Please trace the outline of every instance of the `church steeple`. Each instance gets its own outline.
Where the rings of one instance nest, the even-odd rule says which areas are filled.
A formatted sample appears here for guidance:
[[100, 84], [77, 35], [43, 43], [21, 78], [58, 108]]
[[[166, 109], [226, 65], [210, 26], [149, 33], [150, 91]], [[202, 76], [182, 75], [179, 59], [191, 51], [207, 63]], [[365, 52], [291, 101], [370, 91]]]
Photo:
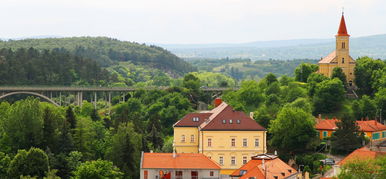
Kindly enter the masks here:
[[344, 17], [344, 13], [342, 11], [342, 16], [341, 18], [340, 25], [339, 27], [337, 36], [350, 36], [347, 32], [347, 30]]

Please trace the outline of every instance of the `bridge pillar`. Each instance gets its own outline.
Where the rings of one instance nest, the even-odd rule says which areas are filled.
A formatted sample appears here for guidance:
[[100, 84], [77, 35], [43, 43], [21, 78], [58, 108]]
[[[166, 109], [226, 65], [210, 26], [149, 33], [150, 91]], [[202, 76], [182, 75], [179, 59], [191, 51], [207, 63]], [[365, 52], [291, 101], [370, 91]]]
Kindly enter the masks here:
[[110, 117], [111, 114], [111, 92], [108, 92], [108, 111]]
[[94, 107], [96, 110], [97, 106], [96, 107], [97, 104], [97, 94], [98, 93], [94, 92]]
[[79, 105], [81, 107], [82, 106], [83, 96], [82, 92], [77, 92], [77, 105]]
[[62, 106], [62, 101], [61, 92], [59, 92], [59, 105]]

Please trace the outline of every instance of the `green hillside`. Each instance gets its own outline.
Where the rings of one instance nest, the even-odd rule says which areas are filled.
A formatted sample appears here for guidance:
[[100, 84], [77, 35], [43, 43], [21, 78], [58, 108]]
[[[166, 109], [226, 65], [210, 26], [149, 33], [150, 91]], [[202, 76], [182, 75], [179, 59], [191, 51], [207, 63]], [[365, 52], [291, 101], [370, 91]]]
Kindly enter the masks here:
[[181, 75], [188, 72], [195, 71], [195, 68], [188, 63], [166, 50], [160, 47], [132, 42], [120, 41], [115, 39], [104, 37], [73, 37], [69, 38], [56, 38], [34, 39], [0, 41], [0, 48], [9, 48], [14, 49], [23, 48], [48, 49], [63, 48], [69, 51], [74, 55], [92, 59], [97, 61], [101, 66], [106, 67], [127, 61], [137, 65], [142, 65], [159, 69], [172, 75]]

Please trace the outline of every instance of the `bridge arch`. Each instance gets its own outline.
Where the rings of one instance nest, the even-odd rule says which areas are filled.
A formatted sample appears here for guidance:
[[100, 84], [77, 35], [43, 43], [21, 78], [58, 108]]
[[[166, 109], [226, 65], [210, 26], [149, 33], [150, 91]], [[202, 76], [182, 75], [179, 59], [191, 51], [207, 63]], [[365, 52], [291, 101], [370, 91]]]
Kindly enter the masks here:
[[53, 104], [57, 106], [61, 106], [54, 101], [48, 97], [41, 94], [34, 92], [22, 91], [18, 91], [16, 92], [12, 92], [5, 94], [1, 96], [0, 95], [0, 99], [10, 96], [18, 94], [25, 94], [37, 96], [42, 98]]

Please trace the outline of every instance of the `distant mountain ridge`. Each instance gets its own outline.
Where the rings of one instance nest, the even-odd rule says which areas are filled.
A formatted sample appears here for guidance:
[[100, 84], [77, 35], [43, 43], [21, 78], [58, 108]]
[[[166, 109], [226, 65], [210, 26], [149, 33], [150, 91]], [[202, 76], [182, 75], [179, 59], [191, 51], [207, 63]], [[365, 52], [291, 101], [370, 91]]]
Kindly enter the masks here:
[[69, 37], [65, 38], [52, 38], [32, 39], [14, 40], [0, 41], [0, 48], [8, 48], [13, 49], [24, 48], [28, 48], [32, 47], [39, 50], [52, 49], [64, 49], [76, 56], [79, 56], [95, 60], [104, 67], [115, 65], [119, 62], [125, 62], [127, 61], [137, 65], [146, 66], [159, 69], [172, 75], [182, 75], [188, 72], [195, 71], [196, 68], [170, 52], [160, 47], [152, 45], [140, 44], [135, 42], [119, 41], [120, 40], [104, 37]]
[[[231, 44], [180, 44], [182, 45], [174, 44], [157, 44], [169, 50], [181, 58], [223, 58], [227, 57], [232, 58], [249, 58], [253, 60], [261, 60], [276, 59], [281, 60], [304, 59], [319, 59], [327, 55], [335, 49], [335, 39], [331, 38], [332, 39], [303, 39], [287, 40], [265, 41], [260, 41], [247, 43]], [[361, 56], [368, 56], [376, 58], [386, 59], [386, 34], [377, 35], [352, 38], [350, 38], [350, 54], [355, 59]]]

